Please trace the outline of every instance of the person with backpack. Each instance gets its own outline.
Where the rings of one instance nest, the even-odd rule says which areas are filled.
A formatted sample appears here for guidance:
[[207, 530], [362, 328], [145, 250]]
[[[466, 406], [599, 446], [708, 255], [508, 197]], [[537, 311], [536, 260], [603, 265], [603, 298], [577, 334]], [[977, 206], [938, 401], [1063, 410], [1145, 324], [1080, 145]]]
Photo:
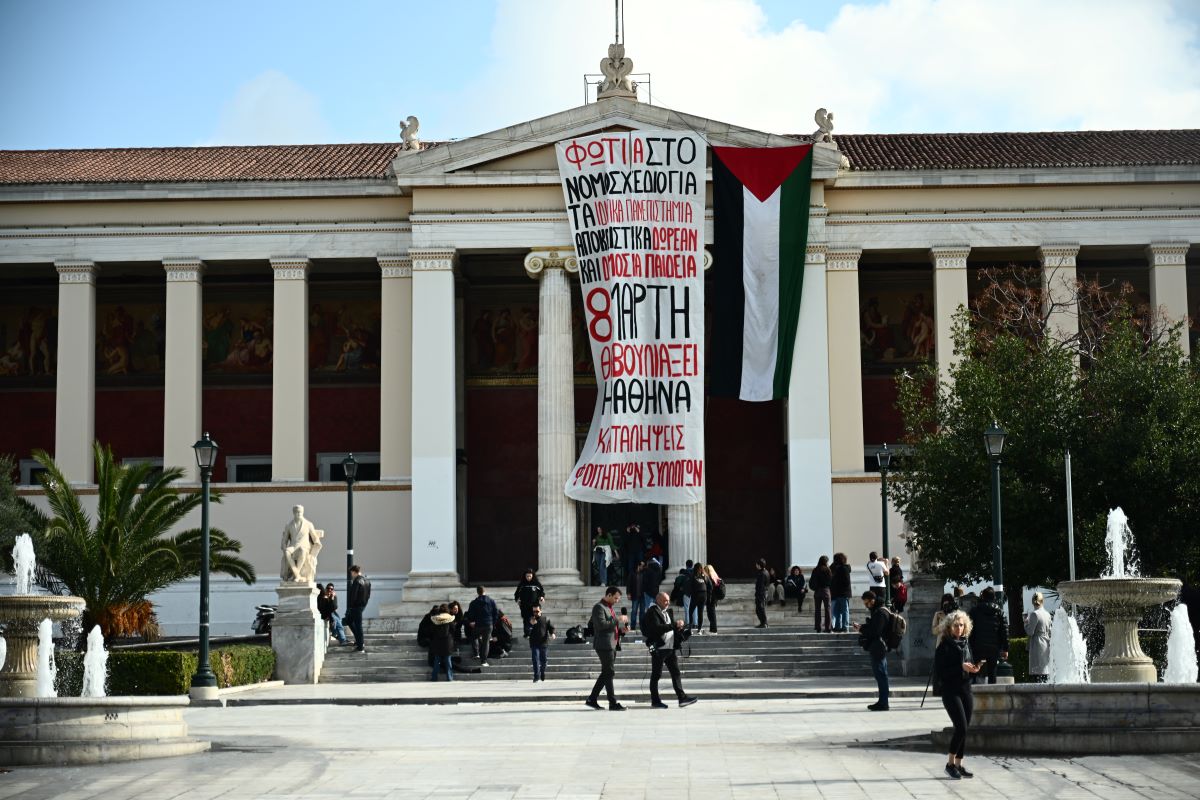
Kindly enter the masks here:
[[870, 580], [869, 587], [881, 599], [885, 597], [886, 585], [886, 578], [890, 566], [887, 561], [881, 559], [875, 551], [869, 552], [869, 558], [866, 567]]
[[830, 604], [832, 573], [828, 563], [828, 556], [821, 555], [817, 565], [810, 574], [809, 585], [814, 597], [814, 625], [817, 633], [831, 633]]
[[716, 605], [726, 597], [726, 586], [711, 563], [705, 567], [710, 583], [710, 590], [708, 596], [706, 609], [710, 628], [710, 633], [714, 635], [718, 633], [716, 611]]
[[863, 603], [869, 613], [867, 621], [861, 625], [857, 623], [853, 624], [853, 629], [859, 633], [859, 645], [870, 654], [873, 673], [878, 685], [878, 701], [866, 707], [872, 711], [889, 711], [889, 680], [886, 660], [888, 649], [887, 635], [891, 616], [875, 593], [869, 590], [862, 594]]
[[703, 629], [704, 614], [708, 606], [708, 599], [711, 589], [706, 571], [703, 564], [695, 564], [686, 588], [690, 602], [690, 612], [687, 617], [686, 624], [688, 628], [698, 635], [702, 635]]
[[785, 598], [790, 599], [795, 599], [797, 603], [798, 614], [803, 614], [803, 604], [808, 591], [805, 578], [802, 570], [798, 565], [793, 565], [785, 579], [784, 584]]
[[477, 597], [469, 604], [465, 617], [475, 651], [481, 667], [489, 667], [488, 658], [491, 640], [492, 628], [499, 618], [499, 613], [495, 603], [486, 593], [486, 588], [482, 585], [476, 587]]
[[524, 635], [527, 639], [530, 634], [530, 623], [533, 608], [541, 604], [545, 597], [544, 588], [537, 578], [533, 568], [526, 568], [522, 579], [518, 584], [514, 593], [514, 599], [518, 604], [522, 618]]
[[952, 723], [954, 731], [950, 743], [946, 772], [953, 779], [970, 778], [974, 775], [962, 765], [965, 749], [966, 736], [973, 709], [972, 678], [981, 671], [981, 664], [975, 660], [968, 640], [972, 629], [970, 617], [963, 611], [953, 610], [945, 617], [934, 659], [935, 694], [939, 695]]
[[833, 555], [833, 563], [830, 569], [831, 574], [830, 591], [833, 615], [832, 626], [833, 631], [843, 633], [848, 632], [850, 628], [850, 605], [852, 594], [852, 569], [845, 554], [840, 552]]
[[353, 634], [355, 642], [354, 652], [365, 653], [365, 645], [362, 620], [364, 610], [369, 602], [371, 591], [370, 583], [357, 564], [350, 567], [350, 575], [351, 581], [348, 593], [347, 606], [347, 612], [345, 622]]

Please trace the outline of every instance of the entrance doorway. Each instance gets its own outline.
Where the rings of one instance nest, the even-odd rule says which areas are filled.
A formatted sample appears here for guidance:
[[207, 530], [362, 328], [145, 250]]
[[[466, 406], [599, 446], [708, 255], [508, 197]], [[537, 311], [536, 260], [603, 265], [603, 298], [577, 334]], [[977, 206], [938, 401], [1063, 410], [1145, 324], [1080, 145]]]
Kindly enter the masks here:
[[584, 546], [580, 548], [581, 558], [581, 573], [587, 585], [597, 585], [598, 579], [592, 563], [593, 541], [597, 527], [610, 532], [620, 552], [616, 558], [616, 565], [610, 565], [608, 572], [608, 584], [620, 586], [624, 590], [627, 580], [625, 569], [625, 551], [622, 540], [627, 527], [631, 522], [640, 526], [643, 536], [649, 535], [658, 540], [660, 536], [665, 550], [667, 537], [665, 505], [618, 503], [614, 504], [587, 504], [588, 516]]

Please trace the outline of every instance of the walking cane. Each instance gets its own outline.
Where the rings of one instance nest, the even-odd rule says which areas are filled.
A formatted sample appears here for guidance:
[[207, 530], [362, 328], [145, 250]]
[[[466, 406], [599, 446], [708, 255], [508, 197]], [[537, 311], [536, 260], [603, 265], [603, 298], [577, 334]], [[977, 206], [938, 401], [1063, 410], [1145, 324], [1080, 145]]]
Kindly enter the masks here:
[[935, 665], [931, 666], [931, 670], [922, 698], [920, 708], [923, 708], [925, 700], [930, 688], [931, 684], [932, 677]]

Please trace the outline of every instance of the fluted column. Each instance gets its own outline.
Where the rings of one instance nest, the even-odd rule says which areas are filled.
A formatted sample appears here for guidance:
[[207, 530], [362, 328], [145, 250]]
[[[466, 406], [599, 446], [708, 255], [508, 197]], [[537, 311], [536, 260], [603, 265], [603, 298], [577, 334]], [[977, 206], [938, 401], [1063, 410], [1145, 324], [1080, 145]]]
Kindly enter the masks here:
[[421, 344], [412, 350], [412, 374], [420, 380], [412, 386], [412, 567], [406, 589], [458, 585], [456, 504], [456, 354], [454, 271], [458, 253], [452, 249], [413, 249], [409, 254], [412, 261], [412, 327], [414, 339], [419, 333]]
[[838, 248], [827, 252], [825, 265], [827, 284], [829, 364], [831, 458], [833, 472], [862, 472], [864, 463], [863, 405], [860, 336], [859, 262], [861, 249]]
[[1073, 244], [1050, 244], [1039, 247], [1038, 255], [1041, 266], [1041, 280], [1043, 300], [1043, 312], [1046, 316], [1047, 332], [1053, 337], [1066, 341], [1074, 338], [1079, 332], [1078, 305], [1076, 301], [1076, 287], [1077, 283], [1076, 260], [1080, 245]]
[[581, 585], [578, 563], [575, 503], [563, 491], [575, 461], [575, 427], [571, 314], [571, 285], [568, 275], [578, 272], [577, 260], [571, 246], [534, 250], [525, 257], [524, 266], [529, 277], [539, 280], [538, 389], [538, 573], [543, 583]]
[[382, 276], [381, 300], [380, 435], [380, 475], [383, 480], [410, 479], [412, 474], [412, 355], [412, 260], [407, 256], [380, 255], [378, 259]]
[[936, 357], [940, 380], [947, 381], [952, 367], [955, 362], [953, 331], [954, 316], [960, 307], [968, 304], [967, 260], [970, 250], [968, 245], [932, 247], [930, 255], [934, 268], [934, 312], [936, 332]]
[[185, 481], [197, 482], [200, 478], [192, 446], [201, 436], [202, 404], [202, 377], [201, 347], [203, 262], [196, 258], [176, 258], [163, 260], [166, 277], [166, 348], [167, 358], [164, 369], [164, 423], [163, 464], [165, 468], [177, 467], [183, 469]]
[[[1165, 312], [1168, 324], [1186, 321], [1188, 310], [1187, 278], [1186, 273], [1186, 256], [1189, 246], [1186, 242], [1151, 243], [1146, 249], [1150, 270], [1150, 283], [1151, 305], [1154, 310]], [[1190, 345], [1186, 323], [1181, 331], [1178, 341], [1185, 355], [1190, 355]]]
[[[95, 289], [97, 268], [94, 262], [82, 260], [65, 260], [54, 263], [59, 276], [58, 320], [55, 411], [55, 461], [70, 482], [88, 484], [94, 481], [92, 447], [95, 437], [95, 419], [96, 302]], [[45, 331], [44, 341], [49, 342], [51, 332]]]
[[274, 281], [273, 305], [272, 432], [272, 481], [303, 481], [308, 479], [308, 306], [307, 282], [308, 259], [300, 257], [281, 257], [270, 260]]

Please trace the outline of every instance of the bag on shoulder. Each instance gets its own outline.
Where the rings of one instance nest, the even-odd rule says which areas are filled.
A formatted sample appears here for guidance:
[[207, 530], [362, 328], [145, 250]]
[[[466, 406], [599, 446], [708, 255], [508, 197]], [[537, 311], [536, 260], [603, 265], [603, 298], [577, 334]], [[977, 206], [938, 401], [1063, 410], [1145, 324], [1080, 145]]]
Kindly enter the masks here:
[[899, 614], [884, 610], [888, 616], [888, 620], [885, 629], [885, 642], [889, 650], [898, 650], [907, 631], [907, 622], [905, 618]]
[[370, 580], [365, 577], [361, 577], [364, 605], [369, 602], [371, 594], [371, 585]]
[[720, 601], [725, 599], [726, 595], [726, 586], [724, 580], [722, 579], [717, 581], [716, 585], [714, 586], [713, 595], [714, 599]]

